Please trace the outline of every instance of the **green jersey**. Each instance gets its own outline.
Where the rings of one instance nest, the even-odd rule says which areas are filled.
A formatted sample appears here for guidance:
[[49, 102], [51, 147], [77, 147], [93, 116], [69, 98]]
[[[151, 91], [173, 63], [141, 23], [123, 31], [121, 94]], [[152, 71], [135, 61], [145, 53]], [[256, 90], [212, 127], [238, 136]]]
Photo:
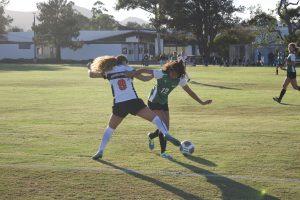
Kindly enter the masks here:
[[[295, 65], [290, 63], [288, 63], [287, 70], [288, 73], [295, 73], [296, 72]], [[295, 62], [296, 61], [296, 57], [295, 54], [289, 54], [289, 56], [287, 58], [288, 61], [291, 62]]]
[[168, 96], [179, 84], [182, 88], [183, 87], [187, 84], [187, 80], [184, 78], [171, 79], [168, 75], [168, 74], [164, 72], [161, 70], [153, 70], [154, 79], [155, 78], [157, 79], [157, 83], [152, 90], [149, 97], [149, 101], [154, 103], [158, 103], [163, 105], [168, 103]]

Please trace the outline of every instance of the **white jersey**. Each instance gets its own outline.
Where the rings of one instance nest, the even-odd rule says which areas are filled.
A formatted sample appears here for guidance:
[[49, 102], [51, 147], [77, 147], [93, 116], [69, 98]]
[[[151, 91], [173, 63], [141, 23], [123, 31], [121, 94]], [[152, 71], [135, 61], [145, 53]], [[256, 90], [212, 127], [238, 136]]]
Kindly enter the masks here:
[[114, 103], [118, 103], [134, 99], [137, 99], [138, 97], [134, 88], [133, 83], [133, 79], [129, 78], [127, 78], [125, 73], [129, 71], [135, 70], [131, 67], [123, 65], [115, 66], [112, 70], [105, 73], [106, 78], [108, 79], [111, 85], [114, 98]]

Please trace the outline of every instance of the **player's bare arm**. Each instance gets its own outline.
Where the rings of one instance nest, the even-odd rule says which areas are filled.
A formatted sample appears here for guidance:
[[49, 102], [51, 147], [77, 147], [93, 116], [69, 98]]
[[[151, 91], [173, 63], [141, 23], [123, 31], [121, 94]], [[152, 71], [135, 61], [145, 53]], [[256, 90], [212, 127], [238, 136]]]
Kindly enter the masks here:
[[207, 105], [212, 103], [212, 100], [208, 100], [204, 101], [191, 89], [188, 85], [185, 85], [183, 88], [188, 95], [189, 93], [190, 98], [191, 97], [196, 101], [202, 105]]

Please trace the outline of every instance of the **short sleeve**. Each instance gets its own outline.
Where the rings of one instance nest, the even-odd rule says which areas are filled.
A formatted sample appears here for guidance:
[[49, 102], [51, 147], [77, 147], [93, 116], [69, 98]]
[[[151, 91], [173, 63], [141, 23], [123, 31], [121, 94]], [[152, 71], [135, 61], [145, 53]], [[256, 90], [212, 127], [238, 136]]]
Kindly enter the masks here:
[[184, 78], [181, 78], [179, 84], [179, 86], [183, 87], [187, 85], [187, 80], [184, 76]]
[[290, 58], [292, 62], [295, 62], [296, 60], [296, 58], [295, 54], [290, 54]]
[[135, 71], [135, 69], [133, 67], [127, 66], [127, 71]]
[[163, 73], [162, 70], [153, 70], [153, 75], [155, 79], [161, 79], [163, 77]]

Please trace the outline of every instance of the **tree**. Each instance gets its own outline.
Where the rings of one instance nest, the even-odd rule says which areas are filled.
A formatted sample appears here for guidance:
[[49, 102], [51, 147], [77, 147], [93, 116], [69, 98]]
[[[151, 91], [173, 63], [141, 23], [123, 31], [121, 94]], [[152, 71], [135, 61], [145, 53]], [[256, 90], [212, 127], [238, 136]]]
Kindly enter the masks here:
[[[289, 35], [295, 35], [295, 32], [300, 29], [300, 6], [299, 4], [300, 0], [294, 1], [295, 2], [291, 2], [288, 0], [280, 0], [280, 1], [277, 8], [277, 12], [280, 18], [287, 26], [289, 31]], [[293, 6], [295, 7], [290, 7]]]
[[98, 2], [95, 2], [93, 7], [92, 10], [92, 14], [93, 14], [90, 24], [92, 30], [116, 30], [120, 26], [119, 22], [116, 21], [112, 15], [107, 14], [103, 13], [108, 11], [106, 10], [108, 9], [104, 8], [104, 4], [100, 1], [96, 1]]
[[81, 14], [78, 14], [77, 18], [78, 24], [82, 31], [83, 30], [87, 30], [91, 29], [90, 26], [90, 19], [87, 17]]
[[210, 55], [211, 49], [213, 41], [219, 32], [229, 27], [233, 26], [238, 20], [233, 15], [236, 11], [240, 11], [243, 9], [240, 7], [235, 7], [232, 0], [168, 0], [164, 0], [162, 5], [164, 10], [166, 10], [168, 17], [168, 23], [169, 27], [184, 31], [190, 32], [194, 34], [198, 42], [199, 46], [200, 53], [203, 57], [206, 65]]
[[213, 42], [213, 47], [214, 51], [218, 53], [221, 57], [228, 58], [229, 56], [229, 51], [230, 45], [238, 44], [247, 45], [245, 44], [250, 44], [254, 41], [255, 37], [255, 35], [249, 28], [240, 26], [236, 26], [236, 27], [229, 29], [223, 31], [216, 36]]
[[23, 32], [24, 30], [23, 29], [16, 26], [14, 26], [10, 28], [7, 30], [10, 32]]
[[56, 51], [56, 61], [59, 62], [61, 61], [61, 48], [71, 48], [75, 50], [81, 47], [83, 45], [77, 39], [79, 35], [80, 28], [78, 19], [79, 13], [73, 9], [74, 3], [72, 2], [67, 2], [67, 0], [48, 0], [48, 2], [38, 3], [37, 7], [40, 12], [39, 16], [37, 17], [40, 22], [41, 23], [33, 28], [37, 35], [35, 39], [37, 43], [40, 43], [54, 46]]
[[150, 19], [151, 22], [153, 26], [157, 32], [158, 44], [158, 53], [161, 54], [160, 41], [160, 35], [162, 27], [166, 19], [165, 16], [165, 12], [161, 5], [162, 1], [163, 0], [118, 0], [116, 7], [117, 10], [123, 9], [127, 9], [127, 10], [139, 8], [152, 14], [153, 14], [154, 17]]
[[299, 33], [297, 32], [300, 28], [300, 6], [299, 4], [300, 0], [299, 0], [292, 2], [288, 0], [280, 0], [280, 1], [277, 8], [277, 12], [281, 20], [287, 25], [288, 29], [289, 35], [285, 37], [285, 41], [286, 43], [298, 41], [300, 40], [299, 37]]
[[94, 30], [114, 30], [118, 29], [119, 25], [119, 24], [114, 18], [112, 15], [105, 14], [101, 14], [94, 18], [94, 16], [91, 20], [91, 29]]
[[143, 29], [143, 27], [139, 24], [135, 22], [126, 22], [128, 23], [124, 26], [128, 29], [137, 30]]
[[284, 37], [283, 37], [280, 29], [278, 29], [277, 23], [277, 19], [273, 16], [262, 11], [260, 7], [259, 7], [255, 9], [257, 10], [252, 10], [251, 13], [251, 18], [247, 23], [247, 25], [251, 26], [254, 31], [255, 29], [256, 39], [254, 43], [254, 44], [259, 47], [267, 46], [270, 44], [280, 44], [284, 41]]
[[6, 29], [6, 28], [12, 21], [12, 20], [9, 16], [5, 15], [5, 9], [4, 11], [5, 6], [10, 2], [7, 0], [0, 0], [0, 34], [1, 34], [5, 33]]

